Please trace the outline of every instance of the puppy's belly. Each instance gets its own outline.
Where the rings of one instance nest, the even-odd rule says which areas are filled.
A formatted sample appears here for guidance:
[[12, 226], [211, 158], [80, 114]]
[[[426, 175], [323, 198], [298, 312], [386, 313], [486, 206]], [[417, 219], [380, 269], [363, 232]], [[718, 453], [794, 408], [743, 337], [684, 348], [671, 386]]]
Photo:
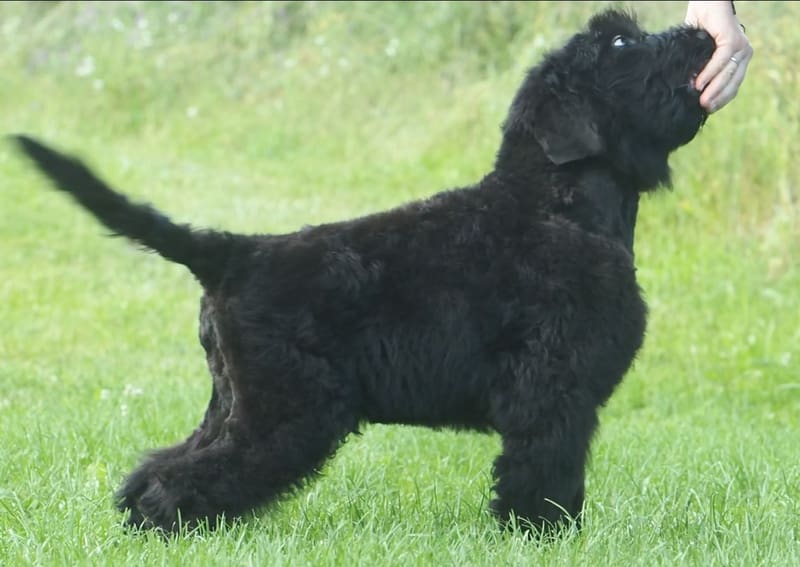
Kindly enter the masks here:
[[484, 430], [489, 427], [484, 399], [476, 398], [469, 399], [463, 396], [455, 396], [451, 393], [431, 388], [425, 394], [413, 393], [386, 398], [384, 393], [381, 398], [374, 397], [367, 402], [367, 408], [364, 413], [367, 420], [374, 423], [418, 425], [433, 427], [448, 427]]
[[481, 351], [465, 336], [450, 336], [447, 344], [438, 345], [436, 338], [419, 334], [399, 340], [383, 339], [374, 341], [366, 351], [359, 373], [361, 387], [362, 415], [370, 422], [480, 429], [487, 427], [488, 415], [488, 385], [490, 378], [483, 370], [479, 357]]

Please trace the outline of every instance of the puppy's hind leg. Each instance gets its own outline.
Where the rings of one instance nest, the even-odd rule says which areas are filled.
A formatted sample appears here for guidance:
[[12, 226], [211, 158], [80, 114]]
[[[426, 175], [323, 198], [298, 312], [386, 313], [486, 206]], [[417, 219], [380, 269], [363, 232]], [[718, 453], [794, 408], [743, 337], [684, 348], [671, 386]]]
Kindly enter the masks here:
[[188, 450], [169, 450], [159, 453], [132, 473], [118, 494], [118, 508], [130, 511], [129, 524], [172, 531], [181, 523], [190, 527], [207, 519], [213, 528], [221, 515], [231, 519], [270, 501], [315, 473], [349, 433], [357, 429], [358, 421], [355, 399], [324, 358], [297, 348], [295, 344], [276, 341], [265, 344], [262, 333], [241, 330], [239, 320], [226, 311], [227, 307], [204, 297], [201, 303], [199, 338], [205, 350], [214, 386], [212, 398], [204, 422], [185, 446]]
[[348, 414], [319, 408], [280, 424], [267, 434], [259, 432], [234, 419], [230, 419], [216, 438], [204, 447], [148, 461], [132, 473], [118, 495], [121, 509], [130, 510], [129, 525], [175, 531], [182, 524], [192, 528], [205, 519], [214, 528], [222, 515], [229, 520], [271, 500], [301, 483], [306, 478], [315, 473], [336, 449], [346, 435], [354, 429]]
[[130, 524], [141, 525], [145, 519], [137, 508], [136, 502], [150, 487], [150, 472], [158, 469], [170, 462], [176, 463], [190, 453], [207, 447], [221, 435], [225, 427], [226, 421], [230, 413], [230, 395], [221, 394], [215, 382], [210, 402], [203, 420], [199, 426], [182, 442], [150, 452], [145, 461], [134, 473], [129, 476], [124, 486], [117, 494], [117, 507], [121, 510], [131, 510]]

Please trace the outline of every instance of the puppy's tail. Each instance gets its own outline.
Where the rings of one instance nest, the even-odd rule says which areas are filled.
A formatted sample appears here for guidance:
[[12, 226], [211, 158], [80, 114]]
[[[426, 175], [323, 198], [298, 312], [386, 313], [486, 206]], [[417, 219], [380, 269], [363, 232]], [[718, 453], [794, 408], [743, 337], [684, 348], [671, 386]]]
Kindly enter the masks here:
[[60, 153], [27, 136], [19, 135], [12, 137], [19, 147], [49, 178], [56, 188], [69, 194], [116, 235], [125, 236], [146, 249], [157, 252], [166, 259], [186, 266], [207, 290], [218, 286], [224, 273], [225, 265], [234, 241], [233, 235], [221, 232], [193, 230], [190, 226], [175, 224], [167, 217], [148, 205], [134, 203], [112, 189], [77, 158]]

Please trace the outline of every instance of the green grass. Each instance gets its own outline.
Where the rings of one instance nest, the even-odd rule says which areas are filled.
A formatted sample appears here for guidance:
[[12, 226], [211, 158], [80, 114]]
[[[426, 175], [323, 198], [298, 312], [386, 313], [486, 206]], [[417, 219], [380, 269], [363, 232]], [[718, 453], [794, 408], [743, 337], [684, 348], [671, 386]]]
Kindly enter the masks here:
[[[640, 278], [652, 311], [647, 340], [638, 362], [603, 412], [588, 474], [585, 530], [548, 545], [498, 531], [485, 508], [491, 493], [490, 464], [500, 446], [497, 437], [373, 425], [343, 447], [318, 483], [217, 534], [203, 531], [169, 542], [124, 533], [110, 496], [143, 451], [183, 438], [200, 421], [210, 387], [194, 328], [199, 291], [185, 271], [104, 235], [94, 220], [54, 192], [4, 143], [0, 149], [0, 565], [111, 565], [777, 565], [800, 565], [800, 292], [800, 206], [798, 200], [800, 140], [798, 4], [780, 2], [736, 3], [757, 51], [738, 99], [710, 120], [700, 137], [673, 156], [675, 189], [648, 197], [641, 209], [636, 244]], [[41, 2], [0, 4], [0, 122], [3, 132], [27, 132], [82, 154], [127, 193], [152, 202], [181, 221], [242, 231], [277, 232], [370, 212], [476, 180], [491, 167], [504, 113], [526, 67], [574, 31], [601, 3], [234, 4], [128, 3], [109, 5]], [[652, 30], [682, 21], [685, 3], [641, 3], [640, 18]]]

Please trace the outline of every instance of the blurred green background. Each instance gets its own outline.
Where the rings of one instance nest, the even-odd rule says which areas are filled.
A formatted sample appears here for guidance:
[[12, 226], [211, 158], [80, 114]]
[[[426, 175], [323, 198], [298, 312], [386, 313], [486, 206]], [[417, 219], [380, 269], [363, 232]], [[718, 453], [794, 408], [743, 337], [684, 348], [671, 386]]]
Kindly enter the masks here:
[[[195, 326], [199, 290], [184, 270], [108, 237], [94, 221], [47, 185], [5, 142], [0, 148], [0, 564], [122, 563], [363, 564], [667, 564], [798, 564], [800, 408], [800, 308], [799, 99], [800, 4], [793, 2], [736, 2], [756, 52], [738, 98], [710, 119], [699, 137], [673, 155], [674, 189], [648, 196], [641, 207], [636, 238], [638, 272], [651, 309], [647, 340], [638, 362], [602, 414], [588, 479], [586, 533], [549, 546], [497, 533], [485, 510], [491, 487], [490, 464], [499, 447], [496, 437], [396, 427], [369, 427], [327, 466], [324, 481], [221, 534], [203, 534], [166, 546], [154, 538], [132, 538], [121, 530], [110, 495], [142, 452], [188, 435], [201, 417], [210, 389]], [[0, 2], [0, 123], [3, 133], [26, 132], [83, 156], [119, 188], [184, 222], [246, 232], [278, 232], [364, 214], [477, 180], [491, 168], [500, 138], [499, 126], [526, 69], [584, 25], [591, 13], [610, 5], [634, 9], [644, 27], [654, 31], [683, 21], [686, 2], [274, 2]]]

